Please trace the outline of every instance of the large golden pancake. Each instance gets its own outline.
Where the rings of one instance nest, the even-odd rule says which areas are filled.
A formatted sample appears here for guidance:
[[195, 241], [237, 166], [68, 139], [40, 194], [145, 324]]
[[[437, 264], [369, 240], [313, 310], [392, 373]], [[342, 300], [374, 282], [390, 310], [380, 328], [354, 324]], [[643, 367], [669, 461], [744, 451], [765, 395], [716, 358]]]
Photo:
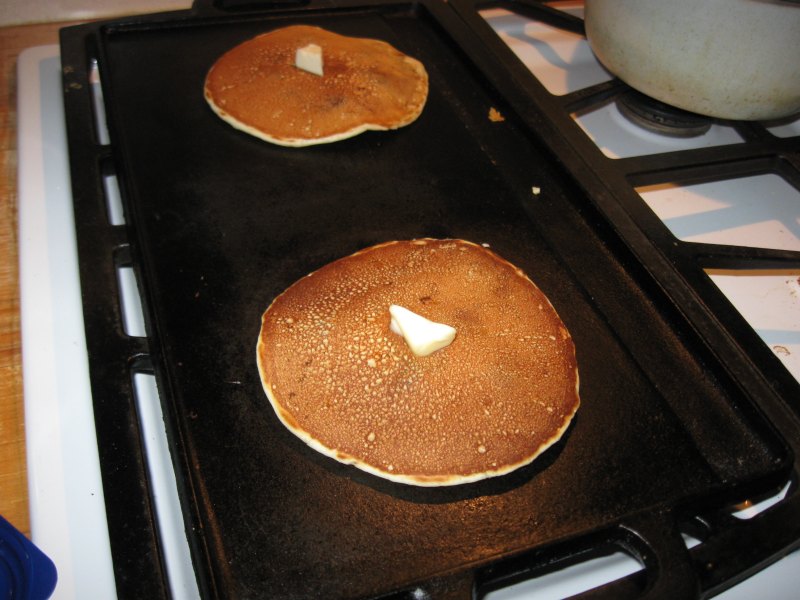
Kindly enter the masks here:
[[[233, 48], [218, 59], [207, 74], [204, 92], [209, 105], [223, 119], [235, 127], [272, 143], [287, 146], [302, 146], [332, 142], [351, 137], [364, 131], [394, 129], [410, 124], [420, 115], [427, 99], [428, 75], [422, 64], [383, 41], [342, 36], [317, 27], [298, 25], [279, 29], [260, 35]], [[311, 44], [319, 46], [322, 52], [323, 74], [318, 75], [296, 66], [296, 51]]]
[[[276, 298], [264, 313], [257, 348], [257, 362], [265, 392], [282, 423], [313, 448], [333, 458], [389, 480], [426, 487], [465, 483], [510, 472], [532, 461], [561, 437], [579, 407], [577, 362], [571, 336], [547, 298], [523, 272], [488, 249], [466, 241], [425, 239], [376, 245], [329, 264], [298, 281]], [[399, 305], [433, 321], [454, 327], [457, 333], [451, 344], [421, 358], [411, 352], [403, 337], [390, 330], [389, 305]]]

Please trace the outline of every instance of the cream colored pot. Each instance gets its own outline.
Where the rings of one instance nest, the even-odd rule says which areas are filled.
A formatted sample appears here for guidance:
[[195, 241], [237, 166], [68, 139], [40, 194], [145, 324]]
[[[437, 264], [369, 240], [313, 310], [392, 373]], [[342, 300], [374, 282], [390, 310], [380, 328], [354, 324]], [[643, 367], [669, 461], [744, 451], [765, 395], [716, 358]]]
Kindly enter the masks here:
[[588, 40], [595, 54], [607, 69], [634, 88], [663, 102], [694, 112], [719, 118], [745, 120], [770, 120], [800, 113], [800, 5], [797, 1], [779, 0], [585, 0], [585, 23]]

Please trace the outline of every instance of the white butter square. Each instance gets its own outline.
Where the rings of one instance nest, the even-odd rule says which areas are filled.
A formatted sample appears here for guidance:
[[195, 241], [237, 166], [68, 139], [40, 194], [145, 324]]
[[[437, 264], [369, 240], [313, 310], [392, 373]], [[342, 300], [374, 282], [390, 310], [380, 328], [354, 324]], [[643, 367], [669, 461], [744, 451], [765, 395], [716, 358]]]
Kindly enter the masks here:
[[312, 43], [297, 49], [295, 59], [295, 63], [296, 67], [316, 75], [323, 76], [323, 61], [322, 50], [320, 46]]

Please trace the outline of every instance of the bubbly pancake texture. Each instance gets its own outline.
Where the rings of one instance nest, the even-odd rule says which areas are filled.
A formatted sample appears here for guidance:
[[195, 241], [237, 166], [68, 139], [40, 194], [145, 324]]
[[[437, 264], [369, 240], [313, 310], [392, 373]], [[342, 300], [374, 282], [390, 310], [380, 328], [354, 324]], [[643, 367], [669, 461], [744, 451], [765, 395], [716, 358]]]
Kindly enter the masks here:
[[[395, 129], [412, 123], [422, 112], [428, 95], [428, 75], [422, 64], [384, 41], [344, 36], [313, 26], [297, 25], [274, 30], [251, 39], [229, 50], [216, 61], [206, 76], [204, 91], [207, 102], [220, 117], [234, 127], [272, 143], [287, 146], [303, 146], [339, 141], [366, 131]], [[317, 75], [295, 66], [296, 51], [310, 44], [321, 46], [323, 61], [323, 75]]]
[[[311, 447], [339, 461], [396, 482], [424, 486], [455, 485], [504, 474], [528, 464], [562, 436], [579, 407], [578, 374], [574, 344], [558, 314], [540, 289], [519, 269], [486, 248], [463, 240], [422, 239], [382, 243], [331, 263], [296, 282], [275, 299], [263, 315], [257, 347], [257, 363], [266, 395], [283, 424]], [[389, 305], [401, 305], [431, 320], [453, 326], [458, 332], [450, 345], [424, 357], [414, 356], [403, 338], [390, 330]]]

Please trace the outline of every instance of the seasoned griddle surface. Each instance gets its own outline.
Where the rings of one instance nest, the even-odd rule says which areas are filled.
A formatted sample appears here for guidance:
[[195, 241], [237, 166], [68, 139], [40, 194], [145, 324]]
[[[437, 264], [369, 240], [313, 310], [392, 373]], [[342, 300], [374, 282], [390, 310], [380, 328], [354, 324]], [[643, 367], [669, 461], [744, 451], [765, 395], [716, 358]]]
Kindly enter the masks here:
[[[144, 299], [152, 352], [186, 504], [203, 592], [230, 598], [359, 598], [383, 594], [610, 527], [651, 509], [690, 505], [768, 477], [782, 467], [783, 450], [722, 371], [642, 273], [605, 222], [594, 213], [549, 154], [425, 8], [397, 8], [184, 21], [104, 28], [99, 36], [100, 66], [110, 123], [114, 163], [122, 187], [131, 251]], [[486, 244], [525, 271], [549, 297], [574, 337], [580, 372], [582, 405], [565, 438], [530, 466], [503, 478], [449, 489], [421, 489], [385, 482], [311, 452], [279, 423], [261, 388], [254, 355], [261, 315], [275, 296], [297, 279], [331, 261], [374, 243], [418, 237], [456, 237]], [[320, 25], [339, 33], [380, 38], [422, 61], [431, 77], [429, 101], [417, 123], [393, 132], [372, 132], [335, 144], [298, 149], [273, 146], [231, 128], [212, 113], [202, 96], [204, 73], [222, 52], [262, 31], [299, 22]], [[489, 109], [498, 109], [506, 120], [489, 120]]]

